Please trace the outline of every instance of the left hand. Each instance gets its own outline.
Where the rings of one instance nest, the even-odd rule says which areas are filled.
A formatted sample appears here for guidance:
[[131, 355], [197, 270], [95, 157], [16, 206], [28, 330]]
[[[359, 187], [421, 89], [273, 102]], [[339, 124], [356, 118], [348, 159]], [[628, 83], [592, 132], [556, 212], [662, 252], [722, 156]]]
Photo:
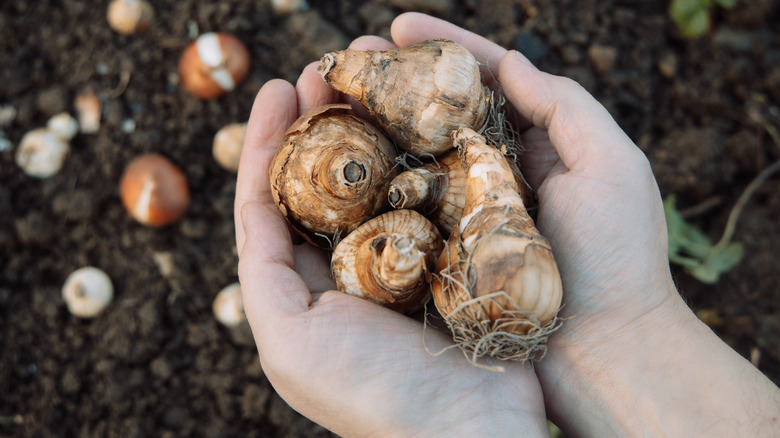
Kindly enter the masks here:
[[[541, 388], [533, 370], [519, 363], [502, 363], [506, 372], [498, 373], [472, 366], [457, 349], [450, 349], [439, 355], [431, 354], [453, 345], [450, 337], [431, 328], [424, 333], [422, 323], [373, 303], [333, 290], [327, 256], [307, 243], [295, 245], [286, 223], [272, 201], [268, 172], [271, 160], [286, 131], [299, 115], [316, 106], [337, 101], [338, 95], [321, 80], [313, 63], [305, 69], [295, 87], [282, 80], [271, 80], [258, 93], [250, 118], [238, 174], [235, 208], [237, 246], [240, 257], [239, 272], [245, 310], [255, 338], [264, 371], [278, 393], [294, 408], [314, 421], [343, 436], [430, 436], [456, 433], [462, 436], [547, 436], [548, 432]], [[365, 37], [354, 41], [352, 48], [383, 50], [393, 46], [388, 42], [375, 37]]]

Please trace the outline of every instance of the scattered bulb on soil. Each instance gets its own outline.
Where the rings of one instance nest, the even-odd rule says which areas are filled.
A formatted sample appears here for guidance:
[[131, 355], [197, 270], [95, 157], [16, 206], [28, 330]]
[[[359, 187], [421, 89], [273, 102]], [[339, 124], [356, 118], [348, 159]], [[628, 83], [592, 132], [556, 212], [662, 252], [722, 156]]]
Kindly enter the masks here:
[[15, 159], [17, 164], [26, 174], [38, 178], [47, 178], [57, 173], [61, 168], [70, 149], [69, 141], [78, 131], [78, 123], [68, 113], [62, 113], [51, 118], [48, 122], [46, 128], [38, 128], [27, 133], [22, 139], [16, 152]]
[[214, 138], [212, 151], [215, 159], [221, 167], [229, 171], [237, 172], [247, 125], [246, 123], [234, 123], [224, 127], [217, 132]]
[[123, 119], [120, 126], [120, 130], [125, 134], [129, 134], [135, 131], [136, 125], [136, 124], [135, 120], [127, 118], [129, 119]]
[[88, 134], [97, 132], [100, 127], [100, 122], [102, 105], [96, 93], [92, 91], [87, 91], [78, 94], [75, 99], [74, 104], [77, 113], [79, 125], [82, 133], [86, 133]]
[[120, 182], [120, 193], [123, 204], [132, 217], [142, 224], [150, 226], [162, 226], [175, 222], [183, 215], [189, 204], [190, 196], [185, 175], [176, 165], [166, 158], [158, 154], [146, 154], [138, 157], [131, 161], [126, 168]]
[[81, 318], [93, 318], [97, 316], [109, 305], [113, 298], [113, 286], [111, 280], [105, 272], [95, 267], [90, 266], [78, 269], [69, 275], [62, 288], [62, 295], [71, 314]]
[[67, 113], [61, 113], [52, 117], [47, 123], [46, 128], [65, 141], [70, 141], [79, 131], [79, 125], [77, 120]]
[[248, 74], [250, 63], [250, 55], [245, 45], [234, 36], [224, 33], [209, 32], [201, 35], [186, 48], [179, 63], [179, 74], [185, 89], [194, 95], [204, 99], [213, 99], [233, 90]]
[[284, 14], [299, 11], [303, 11], [308, 9], [309, 5], [305, 0], [272, 0], [272, 6], [275, 12], [279, 14]]
[[17, 111], [15, 107], [9, 104], [10, 105], [6, 105], [0, 106], [0, 127], [4, 127], [10, 125], [16, 117]]
[[217, 320], [224, 325], [230, 327], [234, 327], [239, 325], [246, 320], [242, 299], [240, 283], [233, 283], [220, 291], [213, 302], [213, 311]]
[[107, 19], [110, 26], [116, 31], [123, 34], [134, 34], [143, 32], [149, 28], [154, 16], [154, 11], [150, 3], [144, 0], [113, 0], [109, 5], [107, 13]]

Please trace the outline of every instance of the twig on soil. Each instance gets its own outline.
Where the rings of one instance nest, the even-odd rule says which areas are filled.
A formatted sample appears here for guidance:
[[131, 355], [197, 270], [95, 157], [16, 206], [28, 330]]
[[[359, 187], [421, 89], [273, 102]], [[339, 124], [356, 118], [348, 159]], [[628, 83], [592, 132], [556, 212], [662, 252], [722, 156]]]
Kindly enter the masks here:
[[756, 177], [753, 180], [743, 192], [730, 212], [724, 232], [720, 240], [712, 247], [711, 251], [716, 252], [722, 250], [730, 243], [736, 228], [736, 224], [742, 211], [752, 195], [767, 179], [780, 170], [780, 159], [766, 168]]
[[[742, 193], [735, 204], [730, 213], [721, 239], [713, 246], [710, 252], [712, 254], [722, 250], [729, 245], [735, 231], [737, 222], [742, 211], [752, 195], [764, 182], [777, 172], [780, 171], [780, 159], [767, 167], [754, 178]], [[776, 128], [761, 117], [756, 120], [767, 132], [774, 141], [777, 146], [780, 147], [780, 134]]]
[[709, 211], [714, 208], [718, 207], [723, 201], [722, 196], [712, 196], [693, 206], [680, 210], [680, 213], [683, 218], [688, 219], [701, 215]]
[[129, 83], [131, 74], [126, 70], [122, 70], [120, 74], [120, 81], [116, 88], [113, 89], [108, 95], [109, 98], [113, 99], [117, 98], [123, 94], [127, 87]]

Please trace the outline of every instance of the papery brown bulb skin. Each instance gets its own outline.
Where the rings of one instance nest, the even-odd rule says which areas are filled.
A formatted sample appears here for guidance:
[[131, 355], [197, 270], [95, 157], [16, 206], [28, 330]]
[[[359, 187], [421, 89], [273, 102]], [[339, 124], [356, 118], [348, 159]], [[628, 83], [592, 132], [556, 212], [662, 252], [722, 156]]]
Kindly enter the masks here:
[[335, 248], [331, 261], [332, 275], [338, 289], [348, 294], [369, 300], [397, 311], [407, 313], [420, 309], [429, 297], [431, 275], [436, 259], [444, 246], [444, 242], [436, 227], [422, 215], [412, 210], [394, 210], [378, 216], [366, 222], [344, 238]]
[[419, 167], [406, 170], [394, 178], [390, 185], [388, 196], [389, 203], [395, 208], [413, 209], [423, 214], [437, 226], [443, 235], [448, 236], [453, 226], [459, 219], [462, 213], [465, 201], [466, 171], [455, 149], [438, 157], [435, 161]]
[[452, 316], [457, 318], [455, 310], [470, 301], [496, 293], [503, 293], [495, 298], [470, 304], [481, 307], [480, 311], [492, 324], [501, 322], [502, 330], [512, 333], [523, 334], [550, 322], [558, 312], [562, 297], [562, 285], [559, 272], [548, 241], [539, 233], [524, 207], [512, 171], [500, 151], [486, 144], [483, 137], [468, 129], [460, 129], [455, 138], [467, 171], [466, 204], [462, 216], [449, 237], [447, 250], [443, 252], [437, 263], [437, 272], [444, 275], [437, 275], [432, 285], [434, 302], [444, 317]]
[[[465, 195], [467, 178], [466, 169], [458, 154], [458, 150], [453, 149], [436, 158], [433, 162], [402, 172], [394, 178], [389, 187], [388, 198], [389, 204], [395, 208], [404, 208], [413, 209], [423, 214], [437, 226], [444, 236], [449, 236], [453, 227], [461, 217], [465, 204], [466, 199]], [[529, 187], [519, 172], [512, 170], [524, 205], [530, 205], [533, 200], [533, 195]], [[509, 156], [504, 158], [510, 160]]]
[[322, 58], [319, 72], [332, 87], [359, 100], [376, 119], [378, 124], [398, 146], [414, 155], [438, 155], [452, 148], [451, 133], [460, 125], [480, 129], [487, 116], [490, 97], [488, 89], [482, 83], [478, 63], [472, 54], [462, 46], [449, 40], [436, 39], [401, 48], [384, 51], [356, 51], [350, 49], [328, 53]]
[[179, 63], [179, 74], [184, 88], [192, 94], [203, 99], [213, 99], [221, 96], [235, 89], [238, 84], [247, 76], [251, 64], [249, 51], [241, 40], [232, 35], [221, 32], [209, 32], [201, 35], [193, 42], [189, 44], [183, 53]]
[[339, 236], [343, 237], [363, 223], [387, 209], [386, 202], [388, 182], [398, 173], [394, 168], [396, 153], [395, 148], [382, 132], [364, 120], [356, 116], [349, 105], [327, 105], [315, 109], [303, 115], [290, 127], [271, 164], [270, 174], [271, 192], [277, 206], [293, 227], [311, 242], [328, 249]]
[[166, 158], [158, 154], [152, 153], [139, 156], [134, 159], [127, 165], [120, 181], [120, 193], [123, 204], [132, 217], [142, 224], [155, 227], [167, 225], [177, 221], [187, 210], [190, 200], [189, 190], [186, 177], [179, 167]]

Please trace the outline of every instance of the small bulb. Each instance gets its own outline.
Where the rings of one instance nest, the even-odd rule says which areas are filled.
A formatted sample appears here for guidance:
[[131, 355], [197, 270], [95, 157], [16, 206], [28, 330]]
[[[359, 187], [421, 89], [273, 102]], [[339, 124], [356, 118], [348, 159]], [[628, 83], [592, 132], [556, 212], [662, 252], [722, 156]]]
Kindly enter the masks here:
[[97, 316], [109, 305], [113, 298], [113, 286], [111, 280], [105, 272], [95, 267], [90, 266], [78, 269], [70, 274], [67, 278], [62, 288], [62, 295], [71, 314], [81, 318], [93, 318]]
[[190, 196], [185, 175], [176, 165], [166, 158], [158, 154], [147, 154], [137, 157], [128, 164], [120, 180], [120, 193], [123, 204], [133, 218], [144, 225], [153, 226], [162, 226], [175, 222], [183, 215], [189, 204]]
[[65, 141], [70, 141], [79, 131], [79, 124], [76, 119], [66, 112], [63, 112], [52, 117], [48, 120], [46, 128], [58, 136]]
[[82, 133], [97, 133], [100, 127], [100, 122], [102, 105], [97, 95], [91, 91], [87, 91], [77, 95], [74, 104], [77, 113], [79, 126]]
[[109, 5], [107, 13], [107, 19], [110, 26], [116, 31], [123, 34], [134, 34], [143, 32], [149, 28], [154, 16], [154, 11], [151, 5], [145, 0], [113, 0]]
[[242, 299], [240, 283], [233, 283], [220, 291], [213, 302], [213, 312], [217, 320], [224, 325], [230, 327], [234, 327], [239, 325], [246, 320]]
[[217, 132], [214, 138], [212, 151], [215, 159], [223, 168], [229, 171], [237, 172], [247, 125], [246, 123], [234, 123], [224, 127]]
[[302, 11], [307, 10], [309, 6], [306, 0], [272, 0], [272, 6], [275, 12], [279, 14], [284, 14], [298, 11]]
[[22, 139], [16, 153], [15, 159], [17, 164], [27, 175], [38, 178], [47, 178], [57, 173], [61, 168], [70, 149], [68, 141], [62, 138], [50, 130], [45, 128], [38, 128], [26, 134]]
[[179, 63], [179, 74], [185, 89], [194, 95], [204, 99], [213, 99], [233, 90], [248, 74], [250, 63], [250, 55], [245, 45], [234, 36], [224, 33], [209, 32], [201, 35], [186, 48]]

